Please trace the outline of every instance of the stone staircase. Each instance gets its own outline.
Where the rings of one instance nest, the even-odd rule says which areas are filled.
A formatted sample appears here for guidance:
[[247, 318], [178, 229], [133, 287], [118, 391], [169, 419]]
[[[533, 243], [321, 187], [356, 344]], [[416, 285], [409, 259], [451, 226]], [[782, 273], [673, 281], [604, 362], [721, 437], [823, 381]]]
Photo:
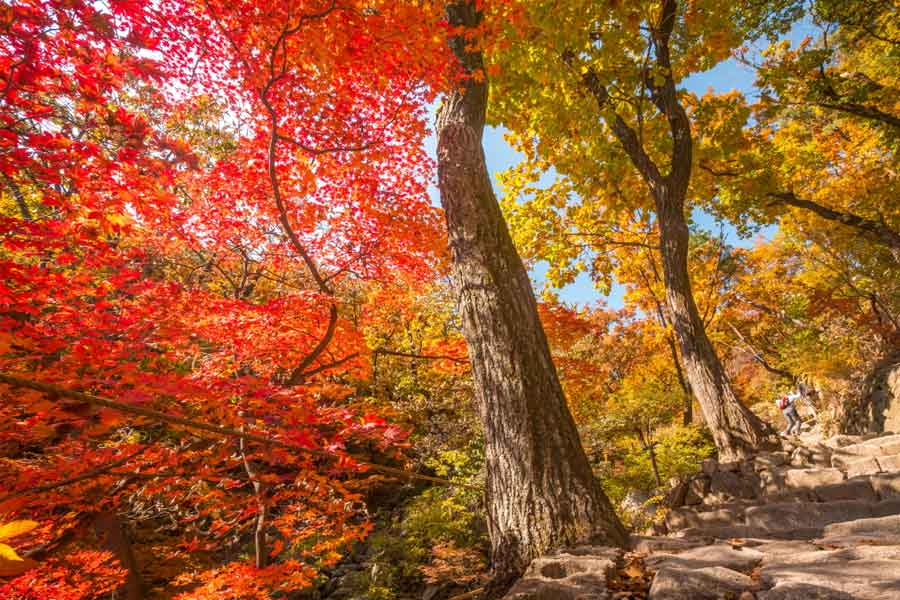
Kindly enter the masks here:
[[666, 499], [670, 509], [661, 528], [645, 536], [634, 536], [632, 552], [599, 547], [584, 547], [536, 560], [524, 578], [505, 596], [509, 600], [607, 600], [637, 598], [656, 600], [730, 599], [735, 600], [900, 600], [900, 434], [876, 437], [836, 436], [822, 441], [813, 435], [785, 444], [785, 451], [760, 455], [747, 462], [723, 464], [705, 460], [701, 474], [674, 487]]

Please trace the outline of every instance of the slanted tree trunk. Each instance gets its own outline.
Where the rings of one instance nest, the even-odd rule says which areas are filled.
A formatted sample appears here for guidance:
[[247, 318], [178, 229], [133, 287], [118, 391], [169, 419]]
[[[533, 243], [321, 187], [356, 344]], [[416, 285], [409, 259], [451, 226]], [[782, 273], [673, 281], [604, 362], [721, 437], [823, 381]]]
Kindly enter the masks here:
[[[732, 460], [745, 457], [757, 448], [771, 446], [771, 429], [737, 400], [713, 347], [707, 336], [693, 296], [687, 265], [689, 233], [685, 216], [685, 203], [692, 166], [692, 139], [689, 119], [678, 97], [672, 73], [669, 44], [678, 9], [677, 0], [663, 0], [659, 22], [651, 30], [655, 66], [644, 70], [644, 84], [655, 107], [668, 121], [672, 143], [668, 172], [664, 174], [646, 151], [638, 134], [619, 114], [608, 120], [611, 130], [648, 186], [655, 200], [660, 238], [667, 307], [679, 344], [688, 380], [714, 438], [721, 460]], [[610, 94], [593, 68], [580, 69], [583, 85], [594, 98], [601, 114], [606, 112]], [[576, 54], [568, 53], [562, 57], [565, 62], [573, 67]], [[658, 73], [666, 73], [662, 80], [658, 82]]]
[[[463, 332], [469, 348], [486, 445], [486, 500], [495, 590], [503, 590], [522, 572], [532, 559], [552, 549], [587, 542], [623, 546], [627, 535], [594, 477], [561, 388], [538, 313], [528, 273], [516, 251], [492, 188], [481, 145], [487, 98], [487, 84], [468, 77], [445, 100], [437, 117], [439, 187], [447, 221], [452, 260], [452, 284], [460, 299]], [[446, 9], [451, 24], [474, 27], [481, 18], [470, 1], [451, 2]], [[482, 67], [481, 53], [466, 50], [463, 38], [452, 38], [449, 45], [469, 73]]]
[[697, 398], [706, 423], [711, 431], [722, 460], [731, 460], [743, 457], [757, 449], [768, 445], [769, 428], [737, 399], [715, 351], [707, 335], [693, 296], [687, 265], [689, 234], [684, 214], [684, 198], [669, 198], [667, 187], [661, 186], [657, 195], [658, 220], [660, 229], [667, 303], [679, 343], [686, 373], [693, 393]]

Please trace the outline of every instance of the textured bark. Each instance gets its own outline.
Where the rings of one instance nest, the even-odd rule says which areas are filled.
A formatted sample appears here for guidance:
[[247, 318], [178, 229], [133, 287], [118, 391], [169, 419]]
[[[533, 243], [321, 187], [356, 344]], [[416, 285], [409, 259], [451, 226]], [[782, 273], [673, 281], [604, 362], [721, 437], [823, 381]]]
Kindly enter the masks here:
[[[693, 146], [689, 119], [679, 99], [672, 74], [669, 44], [679, 5], [676, 0], [664, 0], [659, 21], [651, 31], [656, 69], [647, 69], [644, 73], [644, 84], [655, 107], [668, 121], [672, 142], [668, 173], [664, 174], [645, 150], [637, 133], [618, 114], [608, 121], [611, 129], [629, 158], [649, 187], [656, 204], [668, 314], [678, 339], [687, 379], [713, 435], [721, 460], [731, 460], [746, 456], [756, 449], [773, 445], [770, 428], [738, 401], [706, 332], [694, 299], [687, 267], [689, 233], [685, 216], [685, 203], [691, 172]], [[589, 68], [582, 75], [582, 83], [595, 100], [601, 112], [605, 111], [609, 95], [598, 74]], [[669, 74], [660, 83], [651, 75], [651, 71]], [[562, 59], [571, 66], [575, 55], [568, 54]]]
[[[449, 93], [437, 118], [439, 187], [447, 221], [452, 260], [452, 281], [460, 300], [463, 332], [467, 340], [486, 443], [486, 503], [496, 589], [502, 589], [523, 571], [532, 559], [552, 549], [587, 542], [623, 546], [627, 536], [594, 477], [561, 388], [538, 313], [527, 271], [516, 251], [491, 186], [481, 143], [487, 95], [487, 85], [469, 78], [459, 83], [462, 89]], [[468, 1], [450, 4], [447, 9], [450, 24], [476, 26], [479, 16]], [[461, 38], [450, 39], [451, 47], [469, 73], [481, 67], [481, 54], [467, 51]]]

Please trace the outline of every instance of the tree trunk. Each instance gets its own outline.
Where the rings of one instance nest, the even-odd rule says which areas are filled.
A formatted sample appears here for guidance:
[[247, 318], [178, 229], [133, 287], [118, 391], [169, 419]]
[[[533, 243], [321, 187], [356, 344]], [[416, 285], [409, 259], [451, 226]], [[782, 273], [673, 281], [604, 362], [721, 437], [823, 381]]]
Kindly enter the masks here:
[[140, 571], [129, 540], [117, 515], [111, 511], [105, 511], [98, 514], [94, 522], [94, 528], [99, 537], [103, 538], [105, 547], [109, 550], [127, 573], [126, 580], [112, 595], [113, 600], [142, 600], [144, 596], [144, 586], [140, 575]]
[[684, 214], [683, 199], [665, 185], [656, 188], [655, 192], [662, 250], [666, 298], [690, 386], [699, 403], [706, 423], [713, 435], [721, 460], [726, 461], [742, 458], [760, 448], [771, 445], [771, 429], [738, 401], [715, 351], [707, 336], [693, 296], [687, 265], [689, 233]]
[[[618, 114], [606, 119], [611, 130], [648, 186], [655, 200], [660, 236], [666, 298], [670, 316], [680, 347], [688, 382], [699, 403], [707, 425], [712, 433], [722, 461], [734, 460], [752, 453], [755, 448], [773, 445], [770, 428], [737, 400], [708, 336], [693, 297], [687, 266], [689, 232], [684, 214], [685, 200], [691, 175], [693, 144], [690, 121], [679, 98], [672, 72], [669, 43], [677, 17], [678, 0], [663, 0], [659, 20], [650, 31], [656, 67], [665, 75], [661, 81], [651, 75], [654, 69], [646, 68], [643, 73], [651, 102], [668, 122], [672, 143], [668, 173], [663, 173], [645, 149], [638, 133]], [[610, 96], [598, 73], [590, 66], [581, 69], [582, 83], [594, 98], [601, 112], [606, 110]], [[574, 53], [567, 53], [562, 60], [572, 68], [575, 58]]]
[[[447, 221], [452, 260], [452, 281], [460, 300], [463, 332], [468, 344], [486, 445], [486, 503], [496, 591], [508, 586], [532, 560], [552, 549], [588, 542], [623, 546], [627, 535], [592, 472], [557, 377], [526, 270], [512, 242], [491, 185], [481, 143], [487, 97], [486, 84], [466, 77], [445, 100], [437, 117], [439, 187]], [[475, 26], [480, 18], [472, 3], [466, 1], [449, 4], [446, 11], [451, 25]], [[469, 74], [482, 66], [481, 53], [466, 51], [464, 39], [452, 38], [449, 45]]]

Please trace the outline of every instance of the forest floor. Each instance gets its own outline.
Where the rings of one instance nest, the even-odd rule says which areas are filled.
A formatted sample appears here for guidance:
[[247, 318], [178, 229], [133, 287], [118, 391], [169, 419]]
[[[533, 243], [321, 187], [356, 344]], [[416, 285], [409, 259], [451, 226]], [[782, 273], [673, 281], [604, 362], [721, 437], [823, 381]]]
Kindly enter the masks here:
[[672, 489], [666, 502], [671, 508], [665, 518], [666, 535], [634, 536], [631, 551], [600, 547], [583, 547], [535, 560], [522, 580], [507, 594], [506, 600], [621, 600], [625, 599], [678, 600], [730, 599], [735, 600], [887, 600], [900, 598], [900, 435], [823, 437], [812, 432], [785, 441], [785, 451], [761, 454], [748, 461], [724, 464], [705, 460], [702, 473]]

